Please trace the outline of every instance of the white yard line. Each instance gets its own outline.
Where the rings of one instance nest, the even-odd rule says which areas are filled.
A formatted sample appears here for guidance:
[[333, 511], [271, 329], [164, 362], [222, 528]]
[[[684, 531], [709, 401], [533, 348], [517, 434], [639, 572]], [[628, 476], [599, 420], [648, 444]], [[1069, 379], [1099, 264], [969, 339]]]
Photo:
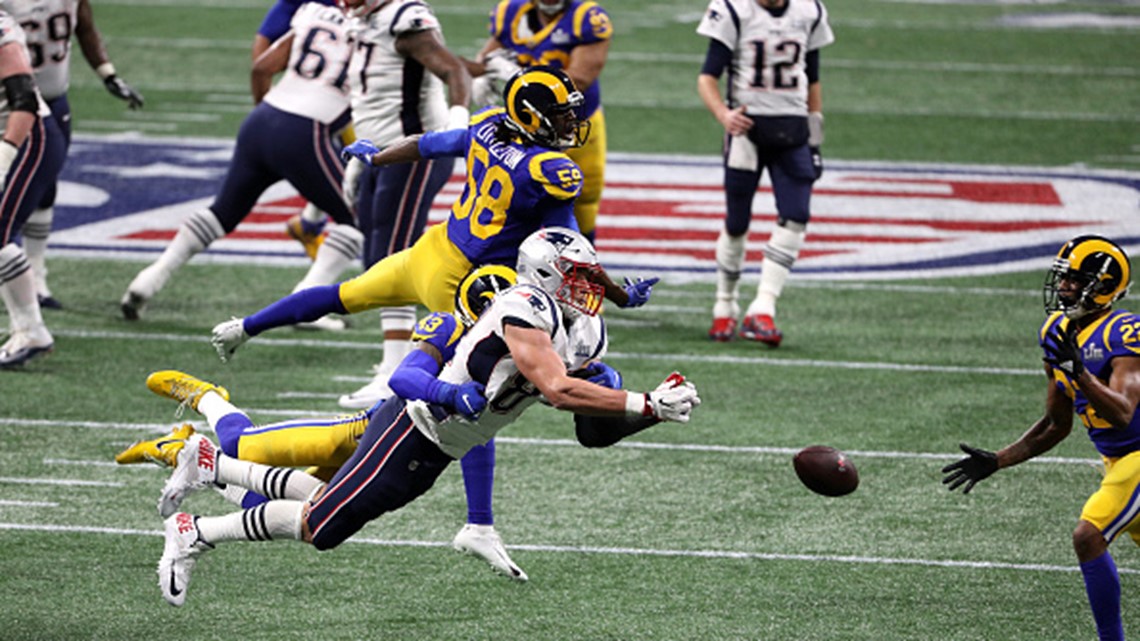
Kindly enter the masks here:
[[[1077, 565], [1022, 564], [1005, 562], [835, 555], [784, 554], [722, 550], [686, 550], [670, 549], [512, 544], [505, 547], [516, 550], [550, 553], [560, 553], [654, 557], [693, 558], [716, 560], [792, 561], [816, 563], [835, 563], [869, 565], [903, 565], [949, 569], [1004, 570], [1023, 572], [1058, 572], [1071, 573], [1080, 571]], [[61, 525], [0, 522], [0, 530], [12, 530], [51, 533], [75, 533], [158, 537], [163, 535], [162, 531]], [[389, 547], [418, 547], [449, 548], [451, 542], [412, 540], [394, 540], [361, 538], [350, 538], [347, 544], [362, 544]], [[1140, 574], [1139, 570], [1119, 566], [1118, 571], [1123, 574]]]

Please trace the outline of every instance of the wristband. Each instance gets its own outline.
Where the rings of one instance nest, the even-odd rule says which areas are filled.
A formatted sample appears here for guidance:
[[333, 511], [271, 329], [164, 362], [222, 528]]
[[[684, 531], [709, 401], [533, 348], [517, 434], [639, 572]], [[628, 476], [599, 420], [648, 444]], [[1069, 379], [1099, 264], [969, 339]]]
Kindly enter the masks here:
[[647, 417], [653, 415], [652, 407], [649, 402], [647, 394], [634, 392], [627, 392], [625, 407], [626, 415], [636, 417]]
[[100, 78], [104, 80], [117, 74], [114, 65], [109, 61], [98, 65], [95, 69], [95, 71]]
[[447, 130], [459, 129], [467, 129], [469, 124], [470, 116], [467, 108], [459, 105], [450, 106], [448, 117]]

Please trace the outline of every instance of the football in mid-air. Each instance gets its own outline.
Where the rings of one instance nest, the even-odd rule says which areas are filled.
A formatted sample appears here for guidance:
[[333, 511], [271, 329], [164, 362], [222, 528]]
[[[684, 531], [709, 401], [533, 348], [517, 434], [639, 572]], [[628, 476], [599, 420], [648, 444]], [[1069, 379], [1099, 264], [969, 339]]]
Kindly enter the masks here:
[[819, 494], [827, 496], [841, 496], [851, 493], [857, 488], [859, 481], [858, 473], [854, 465], [847, 455], [833, 447], [821, 445], [814, 445], [803, 448], [793, 457], [793, 464], [797, 475], [806, 487]]

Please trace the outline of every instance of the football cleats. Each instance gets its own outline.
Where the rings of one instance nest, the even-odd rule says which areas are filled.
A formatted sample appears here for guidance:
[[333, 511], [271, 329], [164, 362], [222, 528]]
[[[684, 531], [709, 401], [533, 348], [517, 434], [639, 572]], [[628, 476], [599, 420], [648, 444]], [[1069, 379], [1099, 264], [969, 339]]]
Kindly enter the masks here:
[[516, 271], [504, 265], [483, 265], [472, 270], [464, 277], [455, 293], [455, 315], [468, 327], [474, 325], [477, 319], [490, 304], [494, 297], [517, 282]]
[[505, 124], [526, 141], [546, 147], [561, 149], [582, 146], [590, 135], [590, 122], [580, 120], [577, 109], [584, 104], [584, 96], [563, 71], [547, 66], [536, 66], [526, 68], [512, 76], [505, 86], [503, 97], [508, 116]]
[[591, 244], [579, 233], [571, 229], [562, 227], [550, 227], [541, 229], [527, 237], [520, 245], [517, 265], [518, 281], [538, 286], [554, 297], [564, 308], [592, 316], [598, 313], [604, 298], [604, 286], [595, 281], [601, 270], [596, 252]]
[[[1067, 318], [1078, 319], [1091, 313], [1108, 309], [1116, 301], [1124, 297], [1130, 285], [1130, 260], [1121, 247], [1104, 237], [1093, 235], [1087, 235], [1075, 238], [1067, 242], [1058, 253], [1046, 278], [1043, 290], [1045, 309], [1047, 313], [1062, 311]], [[1076, 288], [1062, 285], [1066, 281], [1076, 284]]]

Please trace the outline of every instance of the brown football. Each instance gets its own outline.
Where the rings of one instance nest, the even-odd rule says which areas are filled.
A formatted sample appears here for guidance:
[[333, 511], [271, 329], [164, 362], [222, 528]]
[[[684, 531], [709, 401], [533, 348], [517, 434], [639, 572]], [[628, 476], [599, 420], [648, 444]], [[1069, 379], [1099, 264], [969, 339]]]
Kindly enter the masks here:
[[806, 487], [819, 494], [827, 496], [841, 496], [851, 493], [857, 488], [859, 481], [858, 473], [853, 463], [846, 454], [832, 447], [820, 445], [812, 445], [804, 448], [793, 457], [793, 464], [797, 475]]

